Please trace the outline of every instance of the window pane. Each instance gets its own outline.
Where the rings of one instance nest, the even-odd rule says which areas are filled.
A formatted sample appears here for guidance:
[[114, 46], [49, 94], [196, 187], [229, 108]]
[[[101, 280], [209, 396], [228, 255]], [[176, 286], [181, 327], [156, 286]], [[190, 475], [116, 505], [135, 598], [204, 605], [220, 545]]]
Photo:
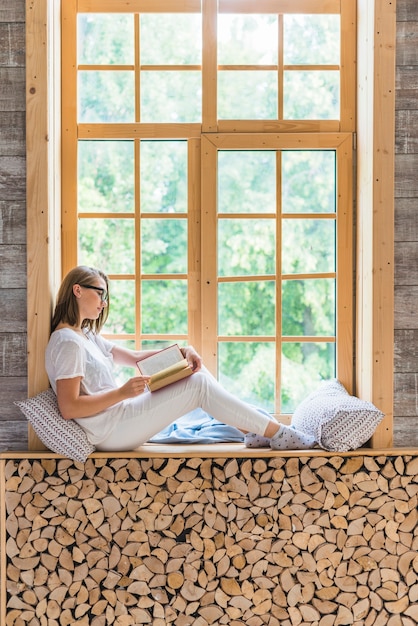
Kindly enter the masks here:
[[276, 209], [276, 151], [220, 151], [218, 155], [218, 213], [275, 213]]
[[278, 54], [278, 26], [277, 16], [269, 15], [236, 15], [220, 14], [218, 18], [218, 63], [222, 65], [238, 65], [259, 64], [268, 65], [277, 64]]
[[340, 117], [340, 76], [338, 71], [317, 71], [288, 71], [284, 72], [284, 119], [329, 119], [338, 120]]
[[219, 334], [228, 336], [239, 335], [275, 335], [275, 281], [250, 281], [248, 282], [220, 283], [218, 287], [218, 322]]
[[187, 221], [184, 219], [180, 220], [174, 219], [143, 219], [141, 222], [141, 242], [142, 264], [142, 273], [146, 274], [167, 273], [187, 273]]
[[335, 358], [335, 343], [289, 343], [285, 342], [282, 347], [282, 367], [281, 406], [281, 413], [292, 413], [300, 402], [312, 391], [316, 388], [321, 380], [335, 377], [336, 373]]
[[283, 282], [282, 291], [282, 335], [287, 336], [335, 336], [335, 281], [331, 279], [301, 279], [299, 280], [287, 280]]
[[78, 208], [80, 212], [134, 212], [134, 154], [133, 141], [79, 141], [78, 146]]
[[201, 121], [201, 73], [196, 71], [142, 71], [141, 76], [141, 122], [192, 123]]
[[141, 65], [161, 65], [165, 64], [182, 65], [201, 65], [202, 35], [201, 15], [196, 14], [141, 14], [140, 22]]
[[278, 96], [277, 79], [277, 73], [272, 71], [218, 71], [218, 119], [277, 119], [277, 100]]
[[284, 61], [285, 65], [295, 64], [340, 65], [340, 15], [308, 15], [286, 14], [284, 18]]
[[306, 220], [296, 219], [290, 220], [284, 219], [282, 226], [282, 270], [284, 274], [301, 273], [335, 272], [335, 221], [326, 219], [320, 220]]
[[224, 387], [242, 399], [270, 412], [274, 412], [275, 382], [275, 343], [249, 342], [223, 342], [219, 344], [218, 351], [219, 380]]
[[135, 282], [132, 280], [111, 280], [109, 285], [111, 314], [106, 323], [105, 333], [120, 334], [135, 334]]
[[78, 92], [79, 96], [78, 109], [78, 121], [82, 123], [121, 123], [133, 122], [135, 118], [134, 85], [134, 73], [126, 71], [95, 71], [80, 71], [78, 78]]
[[[133, 372], [139, 371], [127, 366], [123, 366], [115, 364], [113, 368], [113, 374], [116, 381], [119, 386], [123, 385], [127, 380], [133, 376]], [[133, 350], [135, 350], [135, 342], [132, 340], [121, 340], [115, 339], [112, 337], [109, 339], [115, 344], [121, 347]], [[106, 329], [103, 329], [103, 334], [110, 332]]]
[[188, 329], [187, 326], [187, 285], [185, 280], [145, 280], [141, 282], [142, 297], [141, 306], [142, 332], [148, 334], [186, 334]]
[[133, 273], [135, 268], [134, 249], [134, 221], [130, 219], [79, 219], [79, 263], [98, 267], [108, 274], [122, 274]]
[[183, 212], [187, 212], [187, 141], [141, 141], [140, 171], [141, 181], [141, 212]]
[[221, 219], [218, 225], [218, 272], [220, 276], [239, 276], [275, 274], [276, 249], [276, 240], [275, 233], [276, 225], [275, 220], [229, 219], [225, 220]]
[[335, 151], [284, 151], [282, 155], [282, 212], [287, 213], [334, 213], [336, 209]]
[[97, 65], [112, 64], [125, 65], [134, 63], [134, 26], [132, 14], [78, 14], [77, 31], [78, 53], [78, 63], [83, 65], [92, 64]]

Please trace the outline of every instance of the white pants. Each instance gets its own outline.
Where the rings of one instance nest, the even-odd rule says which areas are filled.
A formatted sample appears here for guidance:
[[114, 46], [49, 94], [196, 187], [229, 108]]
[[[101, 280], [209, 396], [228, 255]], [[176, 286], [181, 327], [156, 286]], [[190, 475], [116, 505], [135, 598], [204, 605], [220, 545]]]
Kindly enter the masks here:
[[235, 427], [245, 432], [251, 432], [263, 435], [269, 423], [270, 419], [268, 415], [261, 413], [255, 408], [239, 399], [224, 389], [206, 369], [202, 370], [185, 379], [152, 393], [146, 392], [137, 397], [125, 402], [125, 406], [123, 416], [107, 439], [97, 445], [97, 450], [108, 451], [116, 451], [131, 450], [147, 441], [174, 421], [196, 408], [200, 408], [219, 421]]

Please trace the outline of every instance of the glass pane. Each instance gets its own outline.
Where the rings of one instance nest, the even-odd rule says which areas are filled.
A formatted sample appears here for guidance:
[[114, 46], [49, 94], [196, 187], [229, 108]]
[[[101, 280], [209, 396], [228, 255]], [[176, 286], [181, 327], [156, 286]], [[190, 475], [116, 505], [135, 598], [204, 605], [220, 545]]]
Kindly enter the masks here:
[[335, 279], [306, 279], [304, 280], [287, 280], [283, 282], [282, 291], [282, 335], [287, 336], [335, 336]]
[[131, 334], [135, 333], [135, 284], [133, 280], [112, 280], [110, 283], [110, 303], [111, 313], [106, 323], [105, 333], [120, 334]]
[[148, 334], [187, 334], [188, 330], [187, 315], [187, 284], [185, 280], [145, 280], [141, 282], [142, 297], [141, 306], [142, 332]]
[[338, 120], [340, 117], [340, 75], [338, 71], [316, 71], [284, 71], [284, 119], [329, 119]]
[[201, 15], [197, 14], [141, 14], [140, 21], [141, 65], [162, 65], [166, 64], [181, 65], [201, 65], [202, 36]]
[[134, 141], [79, 141], [78, 146], [78, 211], [83, 212], [134, 212]]
[[276, 153], [272, 151], [218, 151], [218, 213], [275, 213], [276, 209]]
[[142, 71], [141, 76], [141, 122], [156, 122], [177, 123], [190, 122], [201, 122], [201, 72], [193, 71]]
[[219, 71], [218, 76], [218, 119], [277, 119], [277, 103], [278, 97], [277, 72], [259, 70], [261, 71]]
[[269, 15], [237, 15], [219, 14], [218, 19], [218, 63], [222, 65], [246, 65], [251, 64], [276, 65], [278, 58], [278, 23], [277, 16]]
[[270, 412], [274, 412], [275, 384], [275, 343], [249, 342], [221, 342], [218, 347], [219, 380], [224, 387], [241, 399]]
[[282, 156], [282, 212], [287, 213], [334, 213], [336, 209], [336, 174], [335, 151], [283, 151]]
[[282, 344], [282, 369], [281, 392], [281, 413], [292, 413], [300, 402], [312, 391], [316, 388], [321, 380], [336, 377], [335, 343], [288, 343]]
[[109, 219], [79, 219], [79, 263], [100, 268], [107, 274], [123, 274], [134, 273], [135, 264], [134, 253], [135, 248], [134, 241], [134, 219]]
[[275, 274], [276, 248], [276, 225], [275, 220], [265, 219], [261, 220], [245, 219], [220, 219], [218, 225], [218, 275], [223, 276], [241, 276]]
[[320, 220], [306, 220], [296, 219], [290, 220], [284, 219], [282, 226], [282, 272], [285, 274], [331, 272], [335, 272], [335, 220], [324, 219]]
[[225, 336], [248, 335], [263, 335], [274, 336], [275, 332], [275, 281], [251, 281], [247, 282], [220, 283], [218, 287], [218, 333]]
[[[115, 378], [118, 385], [122, 385], [130, 378], [135, 374], [138, 373], [138, 369], [130, 367], [118, 365], [114, 365], [113, 374]], [[135, 342], [132, 340], [119, 340], [111, 338], [112, 343], [117, 345], [131, 350], [135, 350]], [[112, 332], [107, 329], [107, 325], [105, 330], [104, 328], [102, 332]]]
[[187, 212], [187, 141], [141, 141], [140, 168], [141, 190], [140, 188], [141, 208], [141, 213], [150, 212]]
[[293, 64], [327, 64], [340, 65], [340, 15], [308, 15], [286, 14], [284, 18], [284, 64], [288, 65]]
[[142, 273], [146, 274], [169, 273], [187, 273], [187, 221], [184, 219], [180, 220], [174, 219], [143, 219], [141, 222], [141, 243], [142, 265]]
[[79, 97], [78, 108], [78, 121], [82, 123], [126, 123], [135, 121], [134, 76], [132, 71], [92, 71], [79, 71], [78, 90]]
[[86, 13], [78, 14], [77, 31], [78, 57], [78, 64], [86, 65], [90, 64], [99, 65], [112, 64], [125, 65], [134, 63], [134, 23], [132, 14], [118, 14], [112, 13], [111, 15]]

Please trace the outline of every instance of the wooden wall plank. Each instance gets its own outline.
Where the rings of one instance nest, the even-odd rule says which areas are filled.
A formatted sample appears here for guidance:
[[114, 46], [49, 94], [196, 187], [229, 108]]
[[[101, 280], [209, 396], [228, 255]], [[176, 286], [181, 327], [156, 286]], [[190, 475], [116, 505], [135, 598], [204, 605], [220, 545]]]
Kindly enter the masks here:
[[25, 36], [21, 24], [15, 23], [0, 23], [0, 65], [12, 67], [16, 66], [25, 67]]
[[[28, 443], [28, 428], [26, 419], [21, 420], [16, 417], [14, 419], [0, 422], [0, 450], [23, 450], [27, 449]], [[18, 411], [17, 407], [15, 407]]]
[[396, 116], [396, 132], [395, 136], [396, 140], [395, 143], [396, 153], [411, 154], [418, 153], [418, 109], [408, 109], [406, 110], [398, 110]]
[[2, 111], [0, 115], [0, 136], [1, 156], [25, 156], [26, 145], [25, 140], [25, 113], [21, 111]]
[[404, 242], [396, 247], [395, 260], [395, 265], [396, 283], [397, 287], [407, 285], [414, 286], [418, 284], [418, 241], [414, 242]]
[[418, 198], [396, 198], [395, 203], [395, 242], [414, 241], [418, 241]]
[[[403, 418], [397, 421], [398, 433], [406, 429], [410, 433], [418, 432], [418, 425], [416, 421], [418, 390], [418, 373], [404, 374], [395, 374], [394, 378], [395, 396], [395, 408], [396, 414]], [[415, 418], [414, 422], [407, 420], [408, 427], [403, 423], [404, 417], [411, 417]], [[403, 441], [410, 441], [407, 436]]]
[[0, 22], [18, 22], [23, 23], [25, 20], [25, 0], [3, 0], [0, 4]]
[[25, 72], [24, 68], [17, 67], [19, 68], [0, 67], [0, 83], [2, 87], [0, 91], [0, 111], [25, 111]]
[[396, 373], [414, 373], [418, 372], [418, 353], [417, 349], [418, 343], [418, 328], [412, 329], [401, 329], [395, 331], [394, 369]]
[[16, 333], [26, 333], [26, 328], [27, 315], [26, 312], [26, 290], [13, 288], [7, 289], [0, 288], [1, 313], [0, 320], [0, 332]]
[[418, 153], [416, 154], [411, 154], [405, 155], [401, 154], [396, 156], [395, 169], [396, 173], [395, 178], [395, 197], [401, 197], [418, 198], [418, 178], [417, 174], [418, 170]]
[[414, 329], [418, 328], [418, 308], [417, 304], [418, 300], [418, 286], [412, 285], [401, 287], [397, 285], [395, 288], [395, 329]]
[[[0, 414], [0, 433], [2, 426], [2, 422], [15, 419], [22, 421], [27, 421], [18, 407], [13, 404], [14, 401], [23, 400], [27, 398], [27, 379], [24, 371], [20, 376], [11, 376], [3, 378], [0, 387], [0, 405], [1, 409]], [[10, 445], [14, 444], [12, 440], [9, 444]]]
[[27, 350], [26, 333], [0, 333], [0, 376], [11, 377], [18, 377], [27, 374]]
[[[418, 447], [418, 430], [416, 424], [416, 415], [412, 416], [400, 416], [396, 424], [394, 435], [394, 445], [400, 447], [404, 445], [404, 442], [409, 442], [411, 446]], [[413, 392], [410, 397], [410, 399], [413, 400]], [[415, 389], [415, 396], [417, 393], [417, 389]]]
[[23, 201], [18, 201], [0, 200], [0, 244], [26, 244], [26, 230], [25, 226], [26, 222], [26, 211], [25, 213], [26, 203]]
[[0, 196], [2, 200], [25, 200], [26, 177], [25, 162], [25, 157], [18, 157], [0, 156]]
[[418, 3], [414, 0], [397, 0], [396, 6], [397, 14], [397, 22], [408, 21], [418, 21]]
[[0, 257], [1, 279], [1, 288], [11, 288], [15, 289], [20, 288], [26, 288], [26, 247], [23, 245], [0, 245]]

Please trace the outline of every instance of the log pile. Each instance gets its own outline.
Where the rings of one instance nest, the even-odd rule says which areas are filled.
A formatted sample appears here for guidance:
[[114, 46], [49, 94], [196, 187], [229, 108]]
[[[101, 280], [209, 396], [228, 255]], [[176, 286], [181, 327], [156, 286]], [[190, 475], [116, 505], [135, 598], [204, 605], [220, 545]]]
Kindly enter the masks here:
[[2, 548], [5, 552], [5, 626], [128, 626], [136, 624], [171, 625], [321, 626], [348, 625], [415, 626], [418, 622], [418, 456], [272, 458], [130, 458], [90, 458], [85, 465], [58, 458], [3, 461], [6, 517]]

